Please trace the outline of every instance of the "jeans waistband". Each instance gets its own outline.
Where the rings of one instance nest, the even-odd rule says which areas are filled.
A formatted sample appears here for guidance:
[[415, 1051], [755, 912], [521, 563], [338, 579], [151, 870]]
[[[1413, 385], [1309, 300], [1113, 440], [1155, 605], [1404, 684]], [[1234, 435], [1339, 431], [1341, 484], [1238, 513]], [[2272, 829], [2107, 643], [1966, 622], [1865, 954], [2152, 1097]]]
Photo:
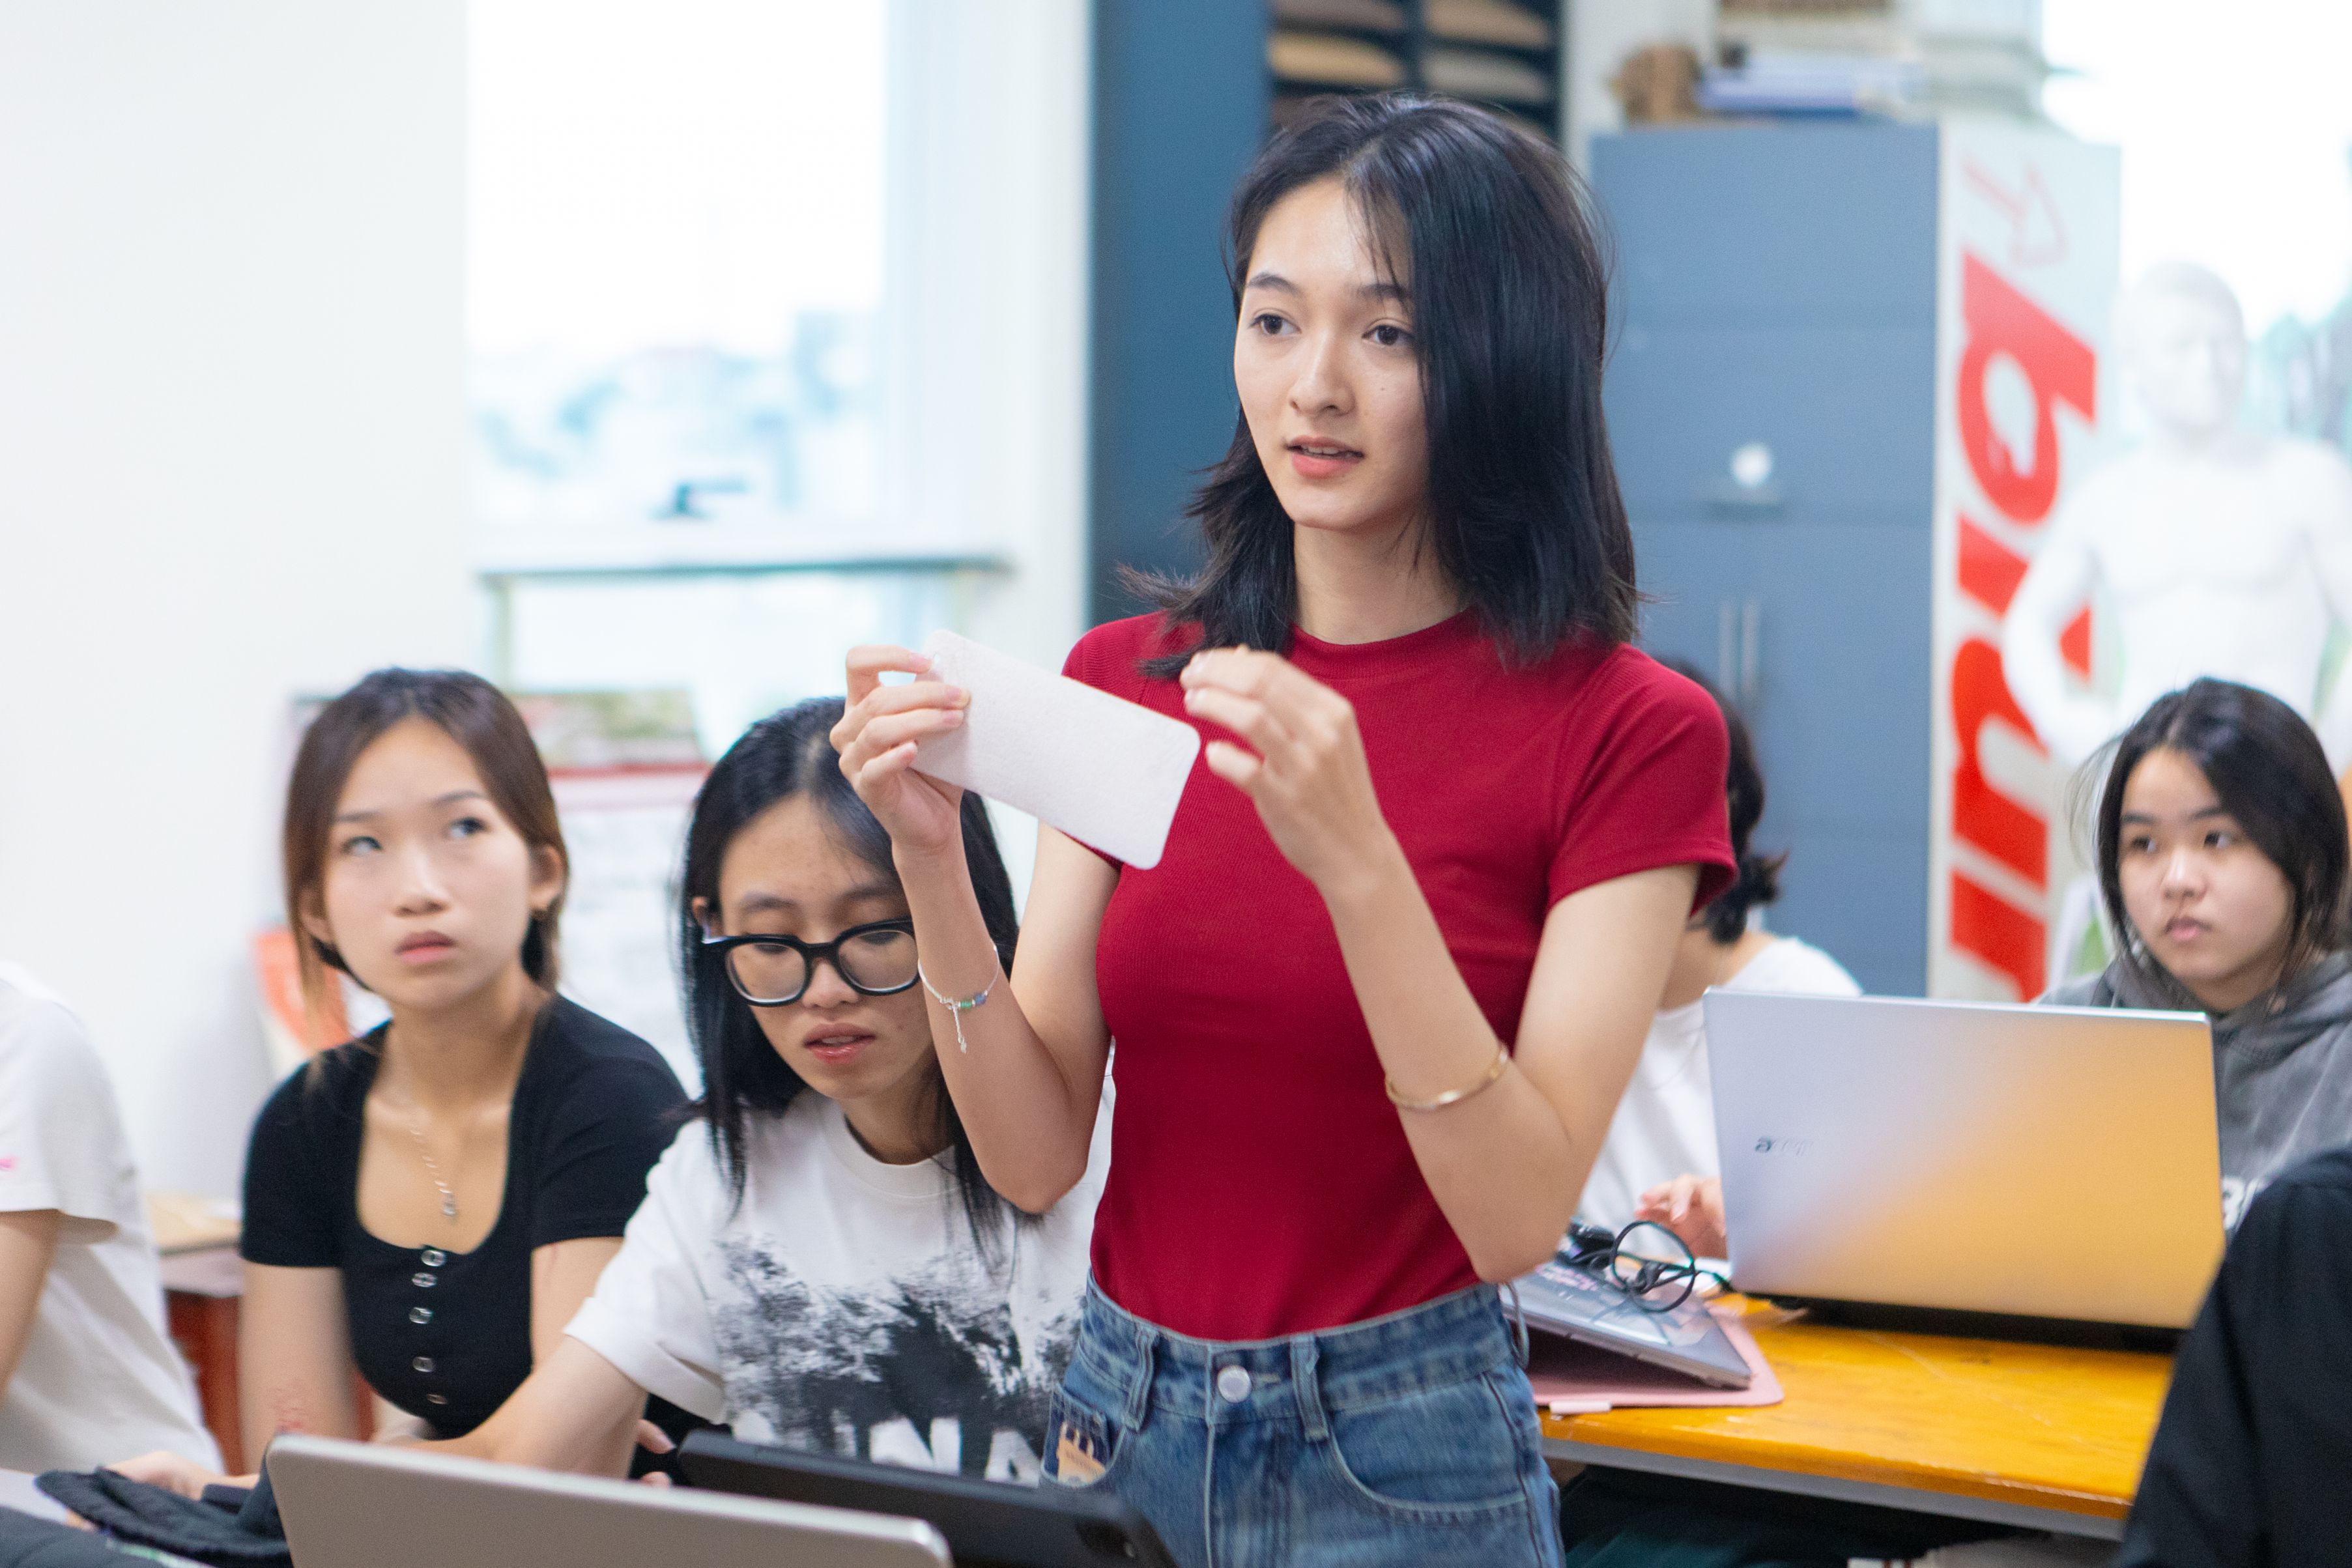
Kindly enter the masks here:
[[[1320, 1437], [1326, 1412], [1391, 1400], [1517, 1365], [1496, 1286], [1481, 1284], [1399, 1312], [1318, 1333], [1260, 1341], [1218, 1342], [1176, 1333], [1125, 1312], [1088, 1281], [1076, 1354], [1125, 1399], [1120, 1416], [1129, 1427], [1141, 1428], [1154, 1407], [1185, 1418], [1215, 1422], [1299, 1417], [1312, 1437]], [[1223, 1375], [1235, 1367], [1247, 1375], [1247, 1383]]]

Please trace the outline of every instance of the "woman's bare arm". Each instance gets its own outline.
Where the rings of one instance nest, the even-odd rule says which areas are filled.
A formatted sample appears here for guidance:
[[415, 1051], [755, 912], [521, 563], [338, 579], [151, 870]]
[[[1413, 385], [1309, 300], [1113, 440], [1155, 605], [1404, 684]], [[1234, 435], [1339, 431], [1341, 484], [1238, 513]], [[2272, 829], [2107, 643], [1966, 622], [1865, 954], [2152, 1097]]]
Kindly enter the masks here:
[[884, 671], [924, 672], [929, 661], [900, 648], [859, 648], [848, 657], [850, 707], [833, 735], [845, 774], [892, 835], [894, 858], [908, 901], [928, 988], [953, 998], [970, 998], [993, 984], [988, 1002], [961, 1014], [965, 1050], [957, 1046], [957, 1016], [935, 999], [930, 1002], [933, 1038], [950, 1093], [989, 1183], [1024, 1210], [1043, 1213], [1084, 1175], [1109, 1048], [1095, 977], [1096, 943], [1118, 874], [1109, 864], [1050, 827], [1042, 830], [1013, 983], [1005, 984], [971, 888], [957, 814], [962, 792], [911, 769], [916, 740], [960, 727], [963, 696], [934, 680], [883, 686]]
[[462, 1437], [423, 1445], [436, 1450], [550, 1469], [618, 1477], [627, 1475], [646, 1391], [583, 1342], [565, 1336], [538, 1364], [531, 1374], [487, 1421]]
[[62, 1231], [62, 1211], [48, 1209], [0, 1213], [0, 1404], [4, 1401], [37, 1317], [37, 1308]]
[[[1564, 1234], [1636, 1060], [1695, 891], [1696, 868], [1680, 864], [1615, 879], [1563, 898], [1547, 920], [1510, 1065], [1493, 1086], [1441, 1110], [1399, 1112], [1421, 1171], [1483, 1279], [1514, 1279], [1551, 1257]], [[1402, 880], [1332, 908], [1343, 956], [1384, 1069], [1405, 1098], [1426, 1099], [1476, 1082], [1502, 1045], [1459, 974], [1408, 867]]]
[[621, 1237], [581, 1238], [541, 1246], [532, 1250], [530, 1274], [530, 1339], [534, 1365], [547, 1359], [562, 1341], [565, 1329], [592, 1294], [605, 1267], [622, 1248]]
[[356, 1375], [350, 1347], [341, 1271], [332, 1268], [286, 1268], [246, 1262], [239, 1313], [238, 1342], [241, 1422], [246, 1454], [258, 1457], [278, 1432], [295, 1431], [349, 1439], [359, 1436], [354, 1395]]

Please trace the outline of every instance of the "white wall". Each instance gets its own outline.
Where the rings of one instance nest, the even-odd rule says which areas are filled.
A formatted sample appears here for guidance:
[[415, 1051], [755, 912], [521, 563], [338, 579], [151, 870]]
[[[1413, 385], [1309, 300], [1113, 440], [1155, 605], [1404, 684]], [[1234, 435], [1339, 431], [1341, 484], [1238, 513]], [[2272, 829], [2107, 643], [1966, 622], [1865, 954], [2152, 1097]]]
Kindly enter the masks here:
[[112, 1068], [149, 1185], [233, 1192], [247, 1120], [267, 1083], [247, 947], [257, 925], [276, 915], [274, 840], [290, 694], [332, 690], [379, 663], [456, 663], [472, 645], [463, 497], [463, 14], [460, 0], [359, 5], [296, 0], [16, 0], [0, 8], [0, 948], [73, 998]]

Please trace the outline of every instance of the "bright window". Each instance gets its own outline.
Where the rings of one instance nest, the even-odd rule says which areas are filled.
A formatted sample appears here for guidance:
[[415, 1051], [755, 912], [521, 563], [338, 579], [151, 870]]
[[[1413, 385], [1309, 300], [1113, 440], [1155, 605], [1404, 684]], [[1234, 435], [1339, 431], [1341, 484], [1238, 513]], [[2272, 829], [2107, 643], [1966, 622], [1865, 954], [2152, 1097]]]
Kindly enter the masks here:
[[478, 515], [488, 528], [598, 528], [793, 520], [834, 529], [875, 519], [879, 490], [887, 6], [816, 0], [476, 0], [469, 10], [469, 307]]
[[[897, 567], [883, 485], [888, 6], [880, 0], [470, 0], [468, 316], [476, 543], [487, 604], [484, 668], [516, 693], [683, 694], [701, 756], [715, 758], [755, 719], [791, 701], [842, 689], [842, 652], [861, 641], [912, 642], [953, 616], [957, 579], [940, 569]], [[574, 748], [542, 729], [572, 853], [564, 988], [583, 1003], [654, 1041], [690, 1085], [696, 1078], [671, 973], [671, 884], [697, 769], [648, 766], [606, 740]], [[635, 711], [628, 700], [534, 704], [559, 715]]]
[[2237, 291], [2256, 350], [2250, 371], [2250, 416], [2255, 423], [2352, 445], [2352, 92], [2346, 89], [2342, 62], [2352, 54], [2352, 7], [2333, 0], [2044, 0], [2045, 52], [2065, 73], [2044, 89], [2051, 116], [2084, 138], [2122, 149], [2121, 281], [2126, 288], [2155, 262], [2179, 257], [2209, 266]]

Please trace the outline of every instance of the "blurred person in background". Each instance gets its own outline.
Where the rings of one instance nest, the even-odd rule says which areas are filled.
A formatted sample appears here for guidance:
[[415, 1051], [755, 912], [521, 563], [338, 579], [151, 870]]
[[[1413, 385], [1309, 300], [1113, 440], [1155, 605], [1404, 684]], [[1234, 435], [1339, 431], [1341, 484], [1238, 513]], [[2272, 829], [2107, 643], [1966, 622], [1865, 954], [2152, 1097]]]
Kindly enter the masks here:
[[167, 1335], [156, 1252], [112, 1086], [79, 1021], [62, 1001], [14, 966], [0, 964], [0, 1469], [37, 1472], [51, 1469], [86, 1469], [142, 1451], [166, 1448], [216, 1466], [216, 1448], [199, 1420], [189, 1375]]

